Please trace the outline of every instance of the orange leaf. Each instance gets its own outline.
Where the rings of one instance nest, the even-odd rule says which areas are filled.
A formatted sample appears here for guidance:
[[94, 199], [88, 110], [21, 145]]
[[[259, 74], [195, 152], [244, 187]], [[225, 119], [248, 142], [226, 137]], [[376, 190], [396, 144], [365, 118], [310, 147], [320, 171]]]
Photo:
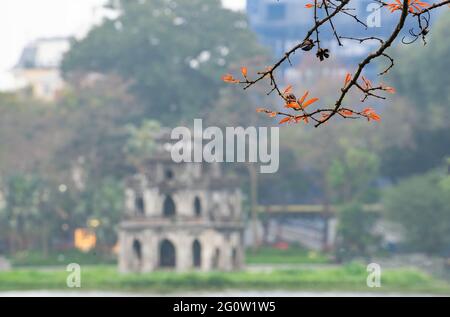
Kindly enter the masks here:
[[285, 107], [286, 108], [298, 109], [301, 107], [296, 103], [298, 102], [293, 102], [286, 104]]
[[316, 5], [309, 3], [304, 6], [309, 9], [314, 7]]
[[396, 93], [396, 89], [392, 87], [386, 86], [388, 87], [384, 87], [384, 90], [389, 93], [394, 94]]
[[237, 80], [230, 74], [225, 74], [227, 75], [222, 76], [222, 80], [227, 83], [239, 83], [239, 80]]
[[297, 122], [295, 123], [301, 123], [299, 122], [304, 121], [306, 124], [310, 122], [309, 121], [308, 116], [304, 115], [306, 116], [300, 116], [296, 117], [295, 121]]
[[322, 113], [321, 118], [322, 116], [322, 118], [321, 122], [323, 123], [327, 122], [327, 121], [330, 116], [330, 114]]
[[375, 109], [368, 107], [370, 108], [366, 108], [361, 112], [363, 116], [368, 117], [366, 118], [370, 121], [371, 119], [375, 121], [381, 121], [381, 117], [373, 110]]
[[293, 89], [292, 85], [288, 85], [290, 86], [287, 86], [283, 93], [285, 95], [286, 95], [292, 92], [292, 87]]
[[353, 112], [352, 111], [347, 109], [342, 109], [344, 110], [340, 110], [339, 113], [344, 116], [347, 117], [349, 117], [353, 115]]
[[248, 73], [248, 71], [247, 67], [241, 67], [241, 71], [243, 76], [246, 78]]
[[373, 108], [368, 107], [368, 108], [363, 109], [362, 114], [366, 115], [370, 113], [373, 113], [374, 112]]
[[257, 108], [256, 111], [258, 113], [267, 112], [267, 110], [263, 108]]
[[302, 106], [304, 108], [305, 108], [314, 103], [318, 101], [320, 99], [318, 98], [313, 98], [305, 102]]
[[279, 124], [283, 124], [287, 123], [291, 121], [291, 117], [287, 117], [283, 119], [279, 122]]
[[277, 116], [277, 112], [269, 112], [268, 115], [270, 117], [276, 117]]
[[362, 80], [363, 80], [366, 86], [366, 89], [371, 89], [373, 87], [371, 81], [366, 78], [363, 76], [362, 75]]
[[298, 103], [301, 105], [302, 105], [309, 93], [309, 91], [306, 91], [304, 95], [299, 99]]
[[368, 116], [375, 121], [379, 122], [380, 120], [381, 122], [381, 117], [377, 114], [375, 113], [373, 113]]
[[345, 82], [344, 86], [348, 86], [347, 85], [351, 80], [352, 79], [352, 75], [349, 73], [347, 73], [345, 80]]

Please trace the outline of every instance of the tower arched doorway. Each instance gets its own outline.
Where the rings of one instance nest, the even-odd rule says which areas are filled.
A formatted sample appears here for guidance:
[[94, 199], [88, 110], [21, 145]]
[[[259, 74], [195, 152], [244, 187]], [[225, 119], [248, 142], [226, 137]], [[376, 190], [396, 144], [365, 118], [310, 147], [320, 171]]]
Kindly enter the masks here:
[[169, 194], [165, 199], [163, 205], [163, 213], [164, 217], [171, 217], [175, 216], [176, 212], [176, 208], [175, 203], [171, 196]]
[[168, 241], [170, 240], [165, 239], [160, 243], [159, 252], [159, 266], [163, 268], [174, 268], [176, 265], [176, 252], [175, 247], [172, 242]]
[[201, 266], [201, 245], [199, 241], [197, 240], [196, 239], [193, 243], [192, 247], [193, 261], [193, 266], [196, 268], [200, 268]]
[[221, 253], [219, 248], [216, 248], [213, 255], [212, 262], [212, 268], [215, 269], [219, 269], [221, 259]]
[[137, 264], [138, 268], [140, 268], [142, 263], [142, 247], [141, 243], [138, 239], [134, 239], [132, 245], [133, 254], [135, 261]]
[[238, 250], [236, 247], [232, 249], [232, 265], [233, 269], [237, 269], [239, 266], [240, 262]]

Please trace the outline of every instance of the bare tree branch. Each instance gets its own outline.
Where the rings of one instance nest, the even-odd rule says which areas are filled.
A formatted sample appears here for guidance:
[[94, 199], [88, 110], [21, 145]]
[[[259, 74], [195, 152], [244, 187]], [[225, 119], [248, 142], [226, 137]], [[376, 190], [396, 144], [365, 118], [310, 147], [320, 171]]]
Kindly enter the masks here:
[[[304, 122], [315, 121], [315, 128], [326, 123], [337, 114], [341, 117], [350, 119], [363, 118], [379, 122], [380, 118], [371, 107], [358, 111], [344, 106], [345, 99], [349, 92], [355, 88], [364, 94], [360, 102], [364, 102], [369, 98], [386, 100], [387, 98], [379, 94], [385, 92], [394, 93], [396, 89], [383, 85], [373, 86], [371, 82], [363, 76], [363, 71], [372, 61], [380, 57], [387, 58], [389, 65], [378, 76], [386, 75], [395, 65], [394, 59], [386, 53], [398, 37], [404, 28], [408, 16], [416, 18], [418, 31], [409, 30], [412, 40], [408, 42], [403, 38], [402, 42], [406, 44], [414, 42], [420, 37], [426, 45], [425, 38], [429, 31], [430, 19], [430, 12], [445, 5], [450, 5], [450, 0], [444, 0], [431, 4], [418, 0], [396, 0], [389, 3], [379, 0], [374, 1], [380, 4], [379, 10], [385, 8], [391, 12], [400, 11], [400, 16], [396, 25], [386, 40], [375, 36], [357, 37], [350, 37], [339, 34], [333, 20], [339, 13], [354, 19], [355, 23], [363, 25], [367, 31], [367, 26], [356, 14], [350, 13], [354, 9], [348, 7], [350, 0], [315, 0], [305, 7], [314, 9], [313, 16], [314, 24], [307, 32], [303, 40], [287, 52], [276, 62], [265, 70], [258, 72], [256, 79], [249, 79], [247, 69], [243, 70], [244, 80], [238, 80], [229, 74], [223, 77], [224, 81], [242, 85], [245, 91], [264, 79], [268, 79], [271, 87], [267, 94], [275, 92], [281, 97], [286, 107], [295, 112], [294, 113], [267, 110], [258, 108], [258, 112], [266, 113], [273, 117], [280, 116], [284, 118], [279, 123], [296, 122]], [[321, 27], [326, 23], [330, 25], [333, 35], [340, 46], [344, 46], [343, 39], [356, 41], [361, 44], [367, 41], [379, 41], [379, 47], [362, 60], [353, 74], [347, 74], [344, 85], [339, 96], [333, 106], [325, 106], [311, 112], [306, 111], [306, 107], [318, 101], [317, 97], [306, 100], [308, 93], [298, 100], [292, 92], [292, 86], [283, 91], [280, 89], [275, 72], [286, 62], [292, 65], [290, 57], [300, 50], [306, 52], [311, 51], [316, 45], [317, 49], [316, 56], [322, 61], [330, 56], [329, 49], [321, 47], [320, 34]], [[319, 19], [318, 10], [324, 10], [325, 17]], [[310, 39], [314, 34], [315, 40]]]

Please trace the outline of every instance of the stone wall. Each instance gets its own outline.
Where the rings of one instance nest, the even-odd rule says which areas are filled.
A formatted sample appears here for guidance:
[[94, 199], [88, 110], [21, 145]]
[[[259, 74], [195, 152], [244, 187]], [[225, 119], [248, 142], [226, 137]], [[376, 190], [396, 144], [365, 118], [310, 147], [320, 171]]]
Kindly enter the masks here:
[[174, 201], [176, 209], [177, 216], [182, 217], [197, 217], [195, 209], [195, 200], [199, 198], [201, 209], [199, 218], [210, 218], [218, 220], [222, 219], [240, 219], [242, 214], [241, 205], [241, 194], [239, 190], [221, 190], [207, 191], [199, 189], [183, 189], [175, 191], [172, 193], [164, 192], [157, 187], [152, 187], [139, 190], [131, 188], [126, 188], [126, 214], [131, 217], [139, 215], [136, 199], [140, 196], [142, 197], [144, 208], [142, 216], [151, 217], [160, 217], [164, 216], [164, 201], [169, 197]]
[[[217, 270], [228, 271], [242, 268], [244, 263], [244, 253], [242, 239], [242, 235], [239, 231], [221, 232], [215, 229], [190, 229], [166, 228], [148, 229], [134, 232], [121, 230], [120, 235], [120, 245], [119, 268], [120, 272], [150, 272], [161, 268], [161, 249], [163, 241], [167, 241], [171, 243], [175, 250], [175, 271], [183, 271], [197, 270], [204, 271]], [[195, 241], [199, 242], [201, 250], [200, 255], [200, 267], [194, 267], [194, 250], [193, 246]], [[140, 258], [136, 253], [134, 246], [135, 241], [138, 241], [141, 247], [141, 253]]]

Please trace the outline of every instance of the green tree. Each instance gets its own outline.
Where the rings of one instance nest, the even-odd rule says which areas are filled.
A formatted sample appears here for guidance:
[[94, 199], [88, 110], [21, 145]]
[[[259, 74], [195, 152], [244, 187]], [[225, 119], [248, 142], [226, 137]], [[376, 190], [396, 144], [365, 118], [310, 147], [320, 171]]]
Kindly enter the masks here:
[[324, 204], [341, 203], [348, 203], [355, 200], [368, 203], [375, 202], [378, 196], [376, 182], [379, 172], [379, 160], [377, 153], [379, 147], [377, 137], [375, 133], [377, 126], [370, 126], [363, 122], [356, 122], [350, 125], [342, 120], [318, 129], [313, 129], [300, 125], [290, 126], [281, 130], [280, 144], [281, 154], [280, 174], [264, 176], [268, 181], [261, 187], [267, 187], [266, 198], [271, 195], [284, 198], [283, 202], [294, 201], [298, 203], [320, 203]]
[[129, 162], [134, 166], [138, 165], [147, 159], [153, 154], [156, 149], [155, 137], [161, 129], [160, 125], [157, 121], [151, 120], [146, 120], [138, 127], [134, 125], [128, 125], [127, 128], [129, 136], [124, 147], [125, 152]]
[[396, 179], [426, 172], [439, 166], [444, 158], [450, 155], [450, 89], [450, 76], [448, 76], [448, 56], [450, 56], [450, 20], [444, 11], [431, 30], [428, 44], [424, 49], [419, 41], [413, 45], [401, 46], [396, 53], [396, 60], [402, 60], [391, 72], [390, 79], [392, 86], [396, 87], [400, 96], [406, 98], [408, 106], [403, 109], [403, 114], [395, 118], [402, 122], [413, 113], [415, 119], [411, 122], [412, 132], [411, 142], [386, 148], [382, 155], [382, 170], [386, 176]]
[[355, 148], [349, 146], [345, 148], [342, 157], [333, 158], [326, 175], [328, 186], [332, 189], [333, 197], [333, 201], [343, 203], [356, 200], [373, 202], [369, 195], [372, 194], [371, 190], [378, 175], [379, 160], [376, 154], [372, 153], [365, 149]]
[[115, 19], [107, 20], [101, 25], [92, 29], [86, 38], [80, 41], [75, 41], [72, 48], [64, 59], [62, 68], [66, 77], [82, 72], [117, 73], [129, 83], [131, 91], [145, 107], [147, 115], [162, 121], [166, 124], [173, 124], [181, 118], [188, 120], [214, 106], [220, 90], [224, 86], [220, 77], [244, 57], [260, 54], [261, 50], [258, 46], [254, 34], [248, 30], [245, 15], [222, 8], [220, 0], [160, 0], [148, 1], [128, 0], [119, 2], [119, 16]]
[[99, 248], [109, 250], [117, 241], [117, 227], [124, 209], [124, 190], [121, 183], [113, 178], [106, 178], [97, 182], [91, 181], [80, 195], [77, 206], [77, 212], [82, 215], [81, 227], [90, 227], [95, 231], [97, 238]]
[[50, 193], [48, 184], [38, 177], [34, 175], [29, 175], [18, 174], [9, 177], [3, 186], [3, 205], [0, 211], [0, 223], [1, 231], [0, 236], [6, 241], [8, 241], [8, 249], [13, 252], [20, 250], [24, 250], [33, 247], [39, 247], [39, 241], [45, 253], [48, 249], [49, 239], [49, 233], [56, 217], [52, 210], [45, 207], [45, 203], [48, 201]]
[[397, 52], [397, 59], [403, 61], [393, 69], [390, 78], [400, 94], [410, 97], [410, 100], [422, 116], [422, 122], [448, 125], [450, 118], [448, 111], [450, 100], [450, 92], [448, 88], [450, 85], [450, 79], [448, 75], [448, 57], [450, 54], [450, 21], [444, 12], [433, 27], [430, 34], [429, 42], [424, 49], [420, 41], [412, 45], [406, 46], [402, 46]]
[[425, 252], [430, 254], [442, 252], [447, 248], [450, 241], [450, 193], [446, 185], [450, 176], [443, 176], [435, 172], [413, 177], [404, 180], [394, 187], [387, 190], [384, 196], [384, 204], [388, 217], [393, 221], [400, 224], [404, 229], [404, 236], [407, 244], [411, 250]]
[[350, 203], [339, 209], [338, 218], [339, 221], [335, 251], [336, 256], [339, 261], [351, 259], [352, 257], [369, 256], [378, 247], [379, 238], [374, 235], [373, 230], [376, 220], [376, 215], [364, 211], [362, 204], [354, 203]]

